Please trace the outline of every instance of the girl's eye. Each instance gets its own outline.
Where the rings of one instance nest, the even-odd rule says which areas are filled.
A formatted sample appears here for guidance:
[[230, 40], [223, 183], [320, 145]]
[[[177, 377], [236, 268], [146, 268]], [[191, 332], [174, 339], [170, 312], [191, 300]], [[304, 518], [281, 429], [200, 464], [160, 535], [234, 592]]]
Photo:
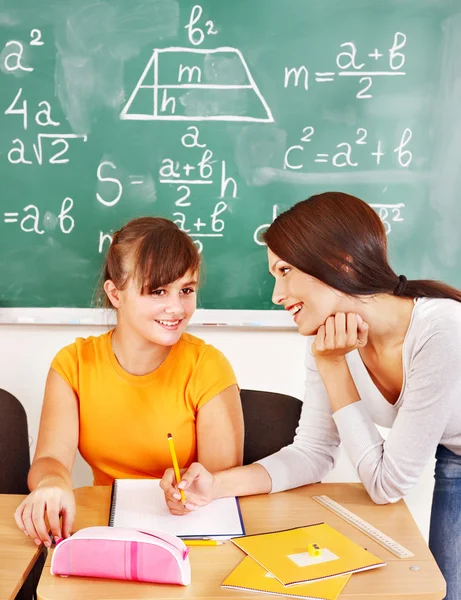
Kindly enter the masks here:
[[185, 295], [189, 295], [195, 292], [196, 291], [192, 288], [184, 288], [183, 287], [182, 292]]
[[153, 291], [152, 290], [151, 295], [159, 296], [163, 296], [162, 295], [167, 292], [163, 289], [158, 289]]
[[290, 268], [288, 267], [281, 267], [280, 270], [281, 274], [282, 272], [282, 277], [284, 277], [290, 270]]

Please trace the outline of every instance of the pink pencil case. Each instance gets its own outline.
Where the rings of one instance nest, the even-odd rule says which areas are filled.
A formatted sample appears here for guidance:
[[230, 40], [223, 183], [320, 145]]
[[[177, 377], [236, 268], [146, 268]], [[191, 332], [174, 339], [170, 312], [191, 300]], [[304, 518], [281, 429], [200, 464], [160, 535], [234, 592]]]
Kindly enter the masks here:
[[102, 526], [81, 529], [70, 537], [58, 542], [53, 554], [51, 564], [51, 574], [62, 576], [78, 576], [140, 581], [154, 583], [188, 585], [191, 579], [190, 562], [188, 556], [189, 550], [180, 538], [166, 533], [154, 531], [150, 532], [131, 529]]

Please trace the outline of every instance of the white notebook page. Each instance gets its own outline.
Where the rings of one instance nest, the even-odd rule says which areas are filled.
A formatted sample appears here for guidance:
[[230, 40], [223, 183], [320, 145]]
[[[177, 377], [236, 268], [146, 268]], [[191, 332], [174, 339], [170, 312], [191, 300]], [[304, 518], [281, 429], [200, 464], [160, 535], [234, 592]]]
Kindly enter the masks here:
[[240, 516], [238, 500], [234, 497], [218, 499], [206, 506], [202, 507], [183, 516], [176, 516], [171, 514], [165, 502], [164, 494], [159, 485], [159, 480], [147, 479], [118, 479], [114, 484], [116, 488], [113, 495], [114, 506], [112, 506], [110, 524], [115, 527], [122, 527], [146, 530], [155, 530], [170, 533], [180, 537], [203, 537], [217, 539], [227, 539], [245, 534]]

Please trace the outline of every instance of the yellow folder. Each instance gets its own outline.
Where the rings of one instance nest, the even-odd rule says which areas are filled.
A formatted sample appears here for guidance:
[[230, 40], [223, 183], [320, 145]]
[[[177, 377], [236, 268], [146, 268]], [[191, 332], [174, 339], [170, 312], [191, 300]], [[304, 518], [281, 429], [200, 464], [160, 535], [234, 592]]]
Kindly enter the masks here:
[[[283, 585], [294, 585], [361, 571], [378, 567], [385, 566], [384, 562], [328, 525], [321, 523], [302, 527], [275, 532], [248, 536], [232, 539], [233, 543], [250, 556], [266, 570], [273, 574]], [[308, 551], [308, 544], [317, 544], [321, 550], [321, 555], [316, 557], [311, 556]]]
[[305, 599], [320, 600], [336, 600], [349, 579], [351, 575], [336, 577], [310, 583], [287, 587], [283, 586], [273, 575], [269, 573], [248, 555], [224, 581], [221, 587], [233, 589], [267, 593]]

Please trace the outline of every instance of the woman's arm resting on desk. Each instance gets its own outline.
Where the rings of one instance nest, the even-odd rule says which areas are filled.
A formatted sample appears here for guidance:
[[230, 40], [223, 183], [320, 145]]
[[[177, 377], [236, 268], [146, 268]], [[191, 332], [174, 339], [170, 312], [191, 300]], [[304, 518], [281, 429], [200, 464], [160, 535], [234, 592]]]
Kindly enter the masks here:
[[[78, 428], [79, 428], [77, 399], [73, 391], [64, 379], [51, 368], [47, 380], [36, 451], [27, 481], [32, 493], [20, 504], [15, 513], [15, 519], [18, 527], [35, 540], [49, 545], [50, 539], [45, 518], [46, 516], [53, 536], [58, 537], [66, 537], [70, 535], [75, 515], [75, 503], [72, 489], [71, 472], [78, 444]], [[62, 516], [62, 529], [60, 523], [60, 516]]]
[[[218, 498], [232, 496], [241, 496], [266, 493], [271, 491], [271, 479], [265, 468], [257, 463], [221, 471], [213, 474], [206, 470], [204, 466], [199, 463], [193, 463], [187, 470], [183, 471], [179, 487], [185, 491], [187, 501], [185, 507], [189, 511], [194, 510], [198, 507], [203, 506]], [[160, 485], [168, 497], [173, 499], [173, 501], [168, 500], [169, 508], [173, 514], [182, 514], [180, 496], [175, 485], [175, 479], [173, 469], [168, 469], [162, 479]]]
[[252, 464], [220, 472], [215, 474], [214, 491], [213, 499], [232, 496], [242, 496], [269, 493], [272, 487], [272, 483], [270, 475], [264, 467], [257, 463]]

